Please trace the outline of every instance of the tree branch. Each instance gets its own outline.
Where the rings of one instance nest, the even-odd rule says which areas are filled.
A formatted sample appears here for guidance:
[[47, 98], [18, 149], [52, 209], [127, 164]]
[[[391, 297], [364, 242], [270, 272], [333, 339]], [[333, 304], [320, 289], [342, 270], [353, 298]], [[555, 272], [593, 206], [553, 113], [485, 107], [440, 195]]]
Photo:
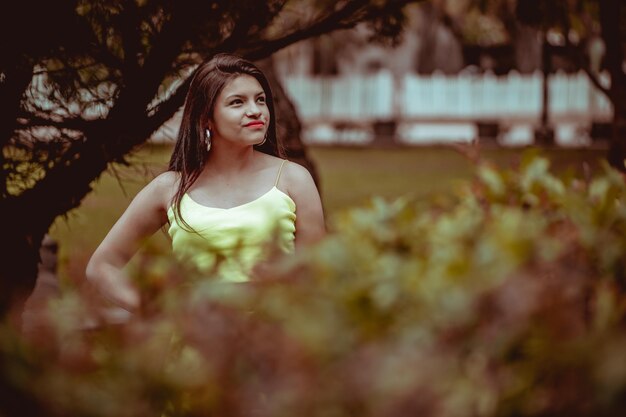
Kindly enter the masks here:
[[233, 30], [227, 38], [223, 40], [218, 48], [216, 48], [216, 52], [220, 51], [230, 51], [238, 49], [242, 42], [245, 38], [249, 31], [256, 22], [254, 14], [251, 13], [244, 15], [245, 17], [238, 19]]
[[139, 72], [139, 65], [137, 58], [141, 50], [141, 46], [138, 31], [140, 21], [139, 12], [137, 4], [134, 0], [126, 0], [123, 5], [124, 13], [120, 14], [119, 19], [120, 25], [119, 29], [122, 39], [122, 45], [124, 53], [123, 61], [124, 63], [124, 72], [132, 74]]
[[585, 65], [581, 65], [580, 67], [585, 73], [596, 88], [610, 99], [610, 91], [608, 88], [604, 87], [595, 73], [593, 73], [589, 67]]
[[[262, 59], [287, 46], [299, 41], [324, 34], [339, 29], [348, 29], [363, 21], [371, 20], [379, 16], [382, 11], [380, 8], [373, 6], [368, 6], [369, 2], [360, 0], [350, 2], [342, 9], [331, 13], [321, 19], [302, 29], [297, 30], [282, 37], [270, 40], [265, 40], [254, 43], [245, 48], [243, 54], [247, 59], [254, 60]], [[400, 8], [410, 3], [416, 3], [424, 0], [398, 0], [387, 6], [387, 9], [392, 8]]]
[[149, 104], [155, 96], [158, 89], [166, 75], [171, 69], [176, 58], [179, 54], [182, 45], [189, 36], [194, 25], [203, 14], [197, 9], [205, 4], [201, 1], [195, 0], [184, 4], [180, 3], [174, 4], [171, 19], [165, 23], [159, 35], [154, 41], [151, 52], [146, 58], [140, 72], [124, 77], [126, 87], [121, 91], [117, 101], [110, 113], [111, 118], [143, 117]]
[[92, 125], [94, 125], [97, 120], [87, 120], [80, 118], [60, 118], [46, 117], [46, 115], [39, 115], [23, 112], [17, 116], [17, 124], [20, 128], [43, 127], [51, 127], [61, 129], [74, 130], [78, 131], [89, 130]]
[[610, 99], [610, 92], [608, 88], [604, 87], [598, 78], [597, 75], [592, 72], [590, 67], [585, 64], [585, 60], [584, 53], [572, 43], [567, 35], [569, 32], [571, 27], [569, 15], [570, 16], [567, 4], [563, 4], [559, 11], [558, 15], [563, 27], [565, 42], [565, 49], [578, 66], [580, 68], [584, 71], [592, 83], [596, 88]]
[[17, 62], [9, 68], [3, 68], [4, 79], [0, 84], [0, 106], [3, 110], [0, 114], [0, 147], [4, 146], [11, 138], [11, 134], [16, 125], [16, 118], [21, 107], [22, 98], [32, 79], [32, 72], [33, 66], [21, 59], [17, 59]]
[[183, 82], [169, 98], [156, 106], [153, 110], [153, 114], [147, 118], [151, 125], [155, 127], [153, 131], [154, 132], [173, 116], [183, 104], [192, 78], [188, 76]]

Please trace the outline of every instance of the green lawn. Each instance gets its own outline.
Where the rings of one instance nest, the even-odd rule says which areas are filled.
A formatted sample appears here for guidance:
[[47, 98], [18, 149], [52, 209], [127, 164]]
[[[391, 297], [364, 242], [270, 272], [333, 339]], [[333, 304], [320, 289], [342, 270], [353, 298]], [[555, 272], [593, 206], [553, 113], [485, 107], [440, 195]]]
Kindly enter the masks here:
[[[329, 225], [332, 227], [334, 215], [344, 209], [364, 202], [373, 196], [392, 198], [404, 195], [425, 198], [452, 190], [455, 186], [472, 175], [472, 163], [458, 151], [450, 147], [357, 148], [341, 147], [310, 147], [309, 152], [319, 171], [322, 197]], [[164, 171], [172, 148], [165, 146], [146, 146], [134, 156], [131, 166], [118, 168], [105, 174], [94, 186], [94, 190], [83, 202], [81, 207], [69, 213], [66, 219], [59, 219], [52, 228], [51, 235], [58, 240], [60, 247], [59, 269], [62, 278], [81, 279], [87, 259], [140, 188], [158, 173]], [[553, 149], [542, 152], [553, 160], [553, 165], [560, 170], [572, 169], [582, 176], [584, 161], [593, 170], [606, 151], [599, 149]], [[517, 162], [522, 153], [520, 149], [505, 149], [493, 147], [482, 151], [482, 156], [502, 166], [510, 166]], [[168, 247], [168, 240], [164, 233], [158, 232], [147, 244], [159, 247]]]

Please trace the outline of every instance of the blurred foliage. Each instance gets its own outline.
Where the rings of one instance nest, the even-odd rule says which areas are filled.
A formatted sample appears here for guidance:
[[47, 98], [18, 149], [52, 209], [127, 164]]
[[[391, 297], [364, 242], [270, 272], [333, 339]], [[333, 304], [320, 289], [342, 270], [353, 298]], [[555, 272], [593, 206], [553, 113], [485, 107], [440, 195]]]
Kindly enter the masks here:
[[577, 44], [599, 32], [600, 25], [598, 7], [598, 2], [586, 0], [565, 0], [561, 1], [531, 0], [450, 0], [437, 2], [458, 27], [463, 42], [471, 45], [490, 46], [501, 45], [509, 43], [518, 35], [519, 24], [539, 28], [546, 28], [567, 38]]
[[551, 173], [548, 160], [528, 154], [516, 169], [502, 170], [485, 162], [476, 167], [474, 178], [455, 193], [428, 201], [401, 198], [393, 201], [373, 199], [369, 205], [351, 209], [337, 217], [336, 232], [315, 247], [277, 263], [259, 279], [247, 284], [226, 284], [207, 279], [159, 254], [145, 254], [134, 272], [145, 297], [142, 312], [123, 325], [97, 326], [97, 304], [83, 291], [68, 289], [25, 329], [25, 336], [19, 339], [7, 324], [0, 334], [0, 348], [9, 360], [2, 376], [53, 415], [108, 416], [446, 416], [619, 416], [626, 412], [626, 183], [623, 176], [609, 168], [587, 180], [558, 178]]
[[465, 43], [472, 45], [488, 46], [505, 44], [510, 42], [510, 37], [502, 21], [495, 16], [481, 13], [477, 9], [472, 9], [465, 14], [462, 21], [461, 30], [462, 38]]

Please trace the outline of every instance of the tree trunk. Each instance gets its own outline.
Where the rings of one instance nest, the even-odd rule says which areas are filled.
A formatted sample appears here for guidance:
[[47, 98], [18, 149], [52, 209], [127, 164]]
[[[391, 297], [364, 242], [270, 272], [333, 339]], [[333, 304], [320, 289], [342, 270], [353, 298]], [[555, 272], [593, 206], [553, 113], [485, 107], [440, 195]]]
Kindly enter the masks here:
[[0, 270], [0, 316], [4, 316], [11, 308], [21, 312], [24, 302], [34, 288], [37, 276], [40, 250], [42, 240], [57, 217], [64, 214], [77, 207], [91, 189], [90, 183], [106, 169], [107, 165], [104, 154], [84, 152], [69, 166], [63, 166], [49, 172], [38, 184], [19, 195], [6, 198], [0, 203], [0, 217], [6, 220], [0, 239], [0, 244], [3, 249], [3, 264]]
[[[3, 328], [3, 335], [6, 341], [16, 340], [19, 336], [17, 329], [22, 328], [21, 317], [22, 308], [37, 275], [38, 254], [34, 249], [42, 244], [37, 233], [33, 233], [28, 236], [24, 233], [16, 233], [15, 227], [11, 227], [15, 222], [8, 221], [5, 225], [0, 240], [3, 250], [3, 257], [2, 278], [0, 282], [0, 307], [2, 316], [10, 310], [15, 313], [8, 316], [16, 332], [12, 334], [8, 327]], [[15, 343], [5, 343], [0, 349], [0, 416], [44, 417], [52, 414], [39, 401], [30, 389], [15, 379], [15, 375], [4, 371], [15, 365], [15, 361], [21, 359], [19, 353], [11, 349], [19, 348]], [[10, 279], [6, 278], [5, 274], [11, 274]]]
[[515, 56], [515, 62], [517, 70], [523, 74], [531, 74], [542, 67], [543, 53], [543, 48], [542, 43], [538, 39], [540, 35], [540, 29], [527, 25], [517, 24], [515, 28], [513, 43]]
[[600, 8], [600, 21], [602, 29], [602, 37], [606, 47], [605, 63], [611, 78], [609, 97], [614, 107], [614, 116], [612, 122], [612, 132], [607, 159], [611, 165], [622, 172], [626, 172], [626, 148], [623, 137], [626, 132], [626, 77], [622, 68], [623, 60], [620, 31], [620, 23], [622, 12], [622, 2], [613, 0], [601, 0], [599, 4]]
[[79, 206], [82, 200], [91, 190], [91, 183], [106, 170], [110, 162], [120, 161], [137, 145], [143, 143], [157, 127], [134, 113], [126, 113], [91, 126], [87, 135], [90, 139], [81, 142], [77, 153], [72, 157], [68, 155], [69, 164], [59, 164], [48, 171], [45, 176], [32, 187], [17, 196], [11, 196], [0, 201], [0, 218], [5, 219], [5, 225], [0, 238], [0, 243], [3, 250], [3, 265], [0, 269], [0, 315], [4, 315], [15, 301], [23, 302], [32, 291], [36, 281], [40, 247], [43, 238], [57, 217], [65, 214]]
[[295, 107], [285, 91], [280, 81], [276, 75], [272, 57], [255, 62], [267, 77], [271, 85], [275, 103], [277, 134], [279, 142], [283, 144], [287, 155], [288, 159], [301, 165], [307, 168], [313, 177], [319, 189], [320, 186], [319, 178], [314, 164], [307, 154], [306, 149], [301, 139], [302, 127]]
[[37, 275], [37, 267], [39, 260], [39, 251], [43, 237], [47, 230], [37, 230], [29, 228], [19, 221], [24, 218], [31, 218], [36, 213], [23, 214], [19, 217], [6, 217], [3, 209], [2, 218], [7, 220], [0, 236], [0, 246], [3, 252], [3, 263], [0, 274], [0, 317], [3, 317], [13, 308], [20, 312], [24, 302], [34, 287]]

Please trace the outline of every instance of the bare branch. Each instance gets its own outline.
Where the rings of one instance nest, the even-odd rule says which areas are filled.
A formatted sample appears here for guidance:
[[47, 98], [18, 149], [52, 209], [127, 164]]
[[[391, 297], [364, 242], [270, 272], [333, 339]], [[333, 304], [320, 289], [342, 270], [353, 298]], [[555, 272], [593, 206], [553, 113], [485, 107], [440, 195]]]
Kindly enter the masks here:
[[95, 124], [96, 120], [91, 120], [91, 121], [76, 117], [77, 118], [66, 118], [54, 117], [55, 115], [47, 113], [47, 114], [40, 113], [36, 115], [30, 113], [22, 112], [18, 115], [17, 122], [18, 126], [23, 129], [37, 127], [51, 127], [59, 129], [65, 129], [77, 131], [87, 131]]
[[201, 18], [206, 18], [206, 12], [203, 16], [198, 10], [205, 4], [197, 0], [190, 3], [186, 2], [183, 7], [182, 3], [175, 3], [170, 20], [166, 21], [158, 37], [154, 39], [150, 54], [146, 58], [140, 71], [125, 78], [126, 88], [121, 91], [117, 101], [109, 115], [114, 118], [119, 114], [126, 115], [130, 112], [135, 113], [138, 118], [143, 113], [153, 98], [155, 92], [165, 77], [171, 70], [172, 64], [180, 53], [181, 47], [190, 34], [194, 23]]
[[565, 41], [565, 48], [576, 63], [586, 74], [595, 87], [609, 98], [610, 98], [610, 91], [600, 81], [597, 76], [585, 62], [585, 57], [583, 52], [573, 44], [567, 35], [570, 31], [571, 26], [570, 19], [570, 15], [567, 4], [565, 2], [559, 10], [559, 16], [565, 35], [564, 37]]
[[3, 110], [0, 114], [0, 145], [4, 145], [8, 141], [15, 126], [15, 120], [19, 111], [23, 95], [32, 79], [32, 66], [20, 59], [9, 68], [4, 68], [4, 78], [0, 85], [0, 106]]
[[148, 117], [150, 125], [155, 127], [154, 130], [158, 129], [162, 125], [171, 118], [174, 113], [184, 104], [185, 97], [191, 81], [191, 77], [187, 77], [171, 96], [165, 101], [156, 106], [149, 112], [153, 114]]
[[585, 65], [581, 65], [581, 69], [585, 72], [594, 86], [605, 95], [610, 98], [610, 92], [608, 88], [604, 87], [595, 73], [593, 73], [589, 67]]
[[141, 50], [141, 46], [138, 32], [138, 28], [140, 21], [138, 6], [134, 0], [128, 0], [124, 2], [124, 13], [119, 14], [119, 19], [116, 19], [120, 24], [119, 30], [121, 35], [124, 58], [123, 58], [125, 73], [135, 74], [139, 69], [139, 65], [137, 58]]
[[[354, 27], [357, 23], [373, 19], [380, 15], [381, 9], [375, 6], [371, 6], [368, 1], [359, 0], [348, 2], [342, 9], [330, 13], [324, 17], [304, 28], [292, 32], [282, 37], [270, 40], [263, 40], [252, 44], [245, 48], [243, 54], [247, 59], [256, 60], [266, 57], [275, 52], [287, 46], [299, 41], [324, 34], [334, 30], [343, 29], [348, 29]], [[387, 8], [400, 8], [410, 3], [419, 2], [423, 0], [398, 0], [387, 6]]]

